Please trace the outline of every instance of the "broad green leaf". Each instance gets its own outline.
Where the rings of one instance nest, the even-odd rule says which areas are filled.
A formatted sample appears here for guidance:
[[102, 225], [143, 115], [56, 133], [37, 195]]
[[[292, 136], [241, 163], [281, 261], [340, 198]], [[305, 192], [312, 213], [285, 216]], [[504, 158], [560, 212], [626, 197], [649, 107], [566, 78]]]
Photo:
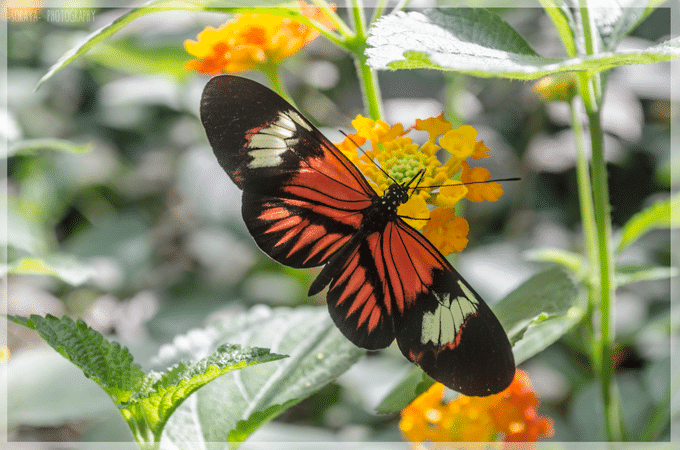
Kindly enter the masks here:
[[165, 428], [164, 438], [176, 445], [189, 442], [232, 442], [234, 446], [253, 431], [284, 409], [307, 397], [336, 378], [345, 371], [365, 353], [346, 339], [334, 325], [325, 307], [280, 308], [272, 309], [262, 305], [248, 311], [225, 319], [199, 332], [193, 332], [178, 339], [178, 346], [163, 352], [171, 354], [170, 358], [177, 358], [187, 351], [200, 354], [224, 342], [231, 342], [246, 346], [269, 346], [273, 352], [288, 354], [289, 358], [269, 364], [245, 369], [227, 375], [201, 389], [178, 409]]
[[577, 55], [577, 49], [574, 40], [575, 31], [577, 27], [572, 11], [563, 1], [555, 0], [539, 0], [548, 16], [558, 32], [561, 40], [568, 56], [573, 57]]
[[132, 21], [147, 14], [175, 9], [200, 9], [199, 6], [202, 2], [199, 0], [152, 0], [140, 7], [133, 9], [112, 22], [112, 23], [98, 29], [84, 38], [82, 42], [65, 53], [59, 59], [38, 82], [36, 89], [56, 73], [101, 42], [108, 38], [123, 28]]
[[24, 140], [11, 145], [8, 150], [8, 156], [25, 155], [31, 155], [41, 151], [50, 150], [78, 154], [87, 152], [92, 148], [91, 144], [79, 145], [67, 140], [57, 139], [33, 139], [29, 140]]
[[56, 277], [67, 283], [76, 286], [83, 284], [94, 274], [93, 268], [77, 260], [73, 256], [67, 255], [53, 255], [43, 258], [34, 258], [26, 257], [12, 263], [6, 268], [8, 273], [28, 275], [47, 275]]
[[117, 70], [135, 74], [156, 74], [163, 73], [171, 75], [180, 81], [184, 80], [192, 73], [185, 69], [185, 62], [192, 58], [181, 45], [165, 46], [157, 46], [152, 43], [144, 42], [132, 37], [112, 42], [103, 43], [88, 53], [87, 58], [96, 61], [100, 64]]
[[424, 392], [436, 382], [418, 367], [414, 366], [409, 372], [407, 376], [386, 396], [376, 408], [376, 412], [383, 414], [388, 414], [400, 412], [402, 410], [416, 398]]
[[263, 411], [257, 411], [251, 415], [248, 419], [239, 421], [234, 429], [229, 432], [228, 441], [235, 444], [230, 445], [232, 448], [236, 447], [258, 428], [263, 424], [271, 420], [299, 401], [300, 400], [294, 398], [289, 400], [284, 404], [280, 405], [276, 404], [269, 407]]
[[[5, 366], [7, 373], [6, 395], [7, 401], [7, 418], [9, 427], [13, 428], [20, 425], [35, 427], [59, 427], [66, 423], [76, 423], [87, 418], [99, 418], [103, 416], [118, 413], [110, 398], [97, 384], [83, 376], [82, 371], [47, 345], [31, 349], [23, 349], [12, 354]], [[117, 420], [121, 422], [119, 414]], [[128, 432], [127, 439], [131, 439]], [[0, 411], [0, 416], [4, 413]]]
[[477, 15], [481, 23], [471, 21], [472, 13], [462, 13], [463, 7], [449, 10], [433, 10], [422, 13], [418, 12], [402, 13], [383, 17], [372, 27], [367, 49], [368, 63], [374, 69], [406, 69], [423, 68], [456, 71], [480, 77], [496, 77], [526, 80], [537, 79], [550, 74], [562, 72], [583, 72], [594, 73], [604, 71], [617, 66], [631, 64], [647, 64], [680, 58], [680, 38], [676, 38], [640, 51], [605, 52], [596, 55], [573, 58], [547, 58], [537, 55], [512, 28], [499, 18], [489, 19], [489, 15]]
[[[100, 43], [106, 40], [136, 19], [148, 14], [174, 10], [233, 12], [252, 10], [259, 6], [259, 13], [274, 14], [293, 18], [307, 24], [311, 24], [309, 20], [295, 9], [277, 8], [276, 6], [290, 5], [292, 2], [283, 2], [279, 0], [258, 0], [253, 2], [247, 7], [240, 6], [225, 7], [223, 2], [216, 0], [151, 0], [145, 4], [126, 13], [106, 26], [102, 27], [86, 36], [83, 41], [62, 55], [59, 59], [38, 82], [36, 89], [55, 74]], [[184, 65], [178, 62], [177, 71], [184, 71]]]
[[59, 319], [51, 315], [44, 317], [32, 315], [28, 318], [17, 316], [7, 316], [9, 320], [37, 331], [44, 340], [59, 353], [82, 370], [85, 376], [93, 380], [100, 385], [115, 402], [124, 402], [130, 399], [133, 391], [141, 386], [144, 374], [139, 366], [132, 361], [132, 357], [127, 349], [114, 342], [107, 341], [101, 334], [87, 326], [81, 319], [76, 322], [65, 316]]
[[492, 308], [506, 331], [513, 345], [513, 351], [516, 363], [519, 364], [546, 348], [557, 340], [582, 318], [586, 308], [579, 302], [578, 289], [570, 277], [563, 268], [558, 267], [540, 273], [532, 277], [498, 303]]
[[171, 415], [190, 395], [211, 381], [229, 372], [253, 365], [278, 360], [286, 356], [270, 353], [268, 349], [254, 347], [242, 348], [237, 345], [224, 344], [220, 346], [210, 355], [195, 363], [179, 363], [164, 373], [150, 372], [146, 375], [140, 392], [135, 392], [131, 400], [119, 406], [121, 411], [135, 433], [144, 436], [151, 434], [154, 441], [159, 441], [163, 429]]
[[192, 394], [209, 382], [228, 372], [261, 363], [280, 359], [285, 356], [270, 353], [269, 349], [255, 348], [242, 348], [238, 345], [228, 344], [220, 345], [207, 356], [195, 363], [180, 362], [164, 372], [153, 371], [144, 374], [139, 366], [133, 362], [129, 351], [118, 344], [109, 342], [98, 332], [90, 328], [81, 320], [75, 322], [66, 316], [60, 319], [50, 315], [44, 317], [33, 315], [29, 318], [7, 315], [9, 320], [37, 331], [44, 340], [64, 357], [82, 370], [85, 376], [98, 383], [111, 398], [120, 411], [138, 442], [158, 442], [164, 427], [172, 413]]
[[680, 227], [680, 214], [671, 215], [672, 208], [680, 212], [680, 194], [678, 194], [668, 199], [657, 202], [644, 210], [634, 215], [624, 226], [621, 231], [618, 245], [616, 251], [619, 253], [628, 246], [650, 230], [658, 228], [675, 228]]
[[529, 251], [524, 254], [525, 258], [531, 261], [554, 262], [570, 270], [574, 274], [578, 275], [583, 272], [584, 266], [583, 256], [577, 253], [555, 248], [543, 248]]
[[635, 265], [617, 265], [615, 274], [617, 286], [624, 285], [640, 281], [651, 280], [667, 279], [678, 275], [678, 269], [674, 267], [655, 267]]
[[596, 27], [604, 45], [604, 50], [613, 51], [623, 38], [635, 29], [639, 23], [647, 17], [654, 9], [662, 4], [665, 0], [609, 0], [606, 5], [602, 5], [602, 7], [595, 7], [590, 9]]

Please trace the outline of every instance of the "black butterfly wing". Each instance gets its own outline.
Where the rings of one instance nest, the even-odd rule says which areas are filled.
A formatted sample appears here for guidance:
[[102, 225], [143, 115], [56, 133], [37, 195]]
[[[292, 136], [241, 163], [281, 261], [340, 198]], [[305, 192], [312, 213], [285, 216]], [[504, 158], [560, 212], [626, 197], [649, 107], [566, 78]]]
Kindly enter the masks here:
[[432, 244], [419, 233], [400, 220], [388, 223], [384, 231], [371, 234], [357, 244], [343, 268], [331, 283], [327, 298], [328, 307], [336, 324], [351, 341], [360, 346], [371, 349], [386, 347], [394, 334], [403, 354], [436, 380], [455, 390], [467, 395], [488, 395], [499, 392], [507, 387], [514, 377], [515, 367], [511, 346], [501, 325], [489, 308]]
[[212, 78], [205, 87], [201, 103], [201, 118], [211, 145], [221, 166], [244, 192], [242, 210], [245, 223], [259, 247], [268, 255], [280, 263], [293, 267], [309, 267], [322, 265], [358, 231], [363, 217], [362, 211], [370, 205], [375, 194], [357, 168], [305, 118], [291, 105], [269, 89], [253, 81], [240, 77], [224, 75]]
[[[511, 383], [515, 373], [515, 367], [512, 349], [506, 334], [499, 321], [484, 301], [426, 238], [399, 219], [390, 229], [386, 240], [392, 255], [402, 255], [400, 259], [386, 260], [386, 266], [397, 265], [401, 268], [401, 273], [416, 278], [402, 284], [402, 292], [409, 292], [403, 303], [404, 309], [394, 316], [396, 338], [401, 351], [407, 358], [420, 366], [428, 375], [452, 389], [470, 396], [486, 396], [502, 391]], [[404, 267], [412, 267], [404, 273]], [[418, 287], [414, 295], [412, 287]]]

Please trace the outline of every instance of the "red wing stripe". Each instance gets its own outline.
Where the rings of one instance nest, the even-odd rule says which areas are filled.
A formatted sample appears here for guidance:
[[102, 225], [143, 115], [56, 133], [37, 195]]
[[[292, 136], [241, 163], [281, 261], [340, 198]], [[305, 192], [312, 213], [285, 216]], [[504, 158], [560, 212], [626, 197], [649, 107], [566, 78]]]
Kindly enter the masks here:
[[[359, 326], [363, 325], [366, 320], [368, 319], [372, 312], [376, 307], [376, 302], [375, 297], [371, 296], [369, 300], [363, 302], [363, 307], [358, 322]], [[355, 303], [358, 303], [358, 299], [355, 299]]]
[[392, 303], [391, 288], [389, 285], [390, 280], [387, 278], [384, 264], [380, 264], [379, 261], [384, 261], [382, 250], [381, 240], [383, 237], [378, 233], [374, 233], [367, 238], [367, 239], [373, 258], [376, 262], [376, 268], [378, 273], [378, 277], [382, 282], [383, 293], [384, 297], [383, 302], [387, 315], [390, 315], [392, 311]]
[[277, 247], [288, 242], [300, 233], [300, 231], [307, 227], [309, 224], [309, 220], [303, 220], [298, 224], [283, 235], [277, 242], [273, 247]]
[[347, 235], [337, 241], [336, 243], [329, 247], [322, 257], [322, 260], [327, 260], [333, 254], [337, 251], [350, 240], [351, 236]]
[[338, 234], [328, 234], [318, 239], [318, 240], [309, 251], [308, 256], [305, 261], [306, 261], [313, 257], [320, 252], [338, 241], [342, 236]]
[[293, 227], [297, 225], [302, 222], [302, 218], [298, 216], [293, 216], [289, 218], [284, 219], [274, 223], [270, 226], [263, 232], [267, 233], [272, 233], [285, 230]]
[[297, 252], [307, 245], [311, 245], [315, 241], [317, 241], [323, 237], [326, 232], [326, 230], [323, 226], [310, 224], [303, 230], [298, 234], [297, 239], [295, 243], [291, 248], [288, 253], [289, 258], [293, 254]]

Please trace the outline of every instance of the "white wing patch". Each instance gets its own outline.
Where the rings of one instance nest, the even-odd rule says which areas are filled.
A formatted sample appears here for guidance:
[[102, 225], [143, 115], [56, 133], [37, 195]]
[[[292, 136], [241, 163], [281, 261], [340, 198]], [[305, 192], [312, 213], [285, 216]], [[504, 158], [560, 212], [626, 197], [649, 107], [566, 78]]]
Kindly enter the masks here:
[[430, 342], [439, 347], [455, 341], [459, 331], [465, 320], [468, 317], [476, 312], [479, 301], [468, 287], [464, 285], [461, 281], [457, 281], [464, 294], [452, 300], [450, 293], [439, 293], [434, 291], [430, 292], [437, 298], [438, 305], [434, 312], [425, 312], [422, 320], [421, 341], [422, 345]]
[[250, 137], [247, 147], [252, 160], [248, 163], [248, 167], [252, 169], [268, 167], [275, 167], [283, 162], [282, 155], [298, 142], [296, 137], [297, 128], [296, 124], [306, 129], [311, 131], [310, 126], [293, 110], [279, 113], [278, 118], [268, 126], [259, 130]]

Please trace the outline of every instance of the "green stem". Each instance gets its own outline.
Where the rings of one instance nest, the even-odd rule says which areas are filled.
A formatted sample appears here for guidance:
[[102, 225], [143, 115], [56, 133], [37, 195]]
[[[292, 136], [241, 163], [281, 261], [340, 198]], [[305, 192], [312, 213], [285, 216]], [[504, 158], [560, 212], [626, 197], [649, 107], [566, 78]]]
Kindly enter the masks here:
[[587, 111], [592, 145], [592, 164], [593, 202], [597, 227], [597, 241], [599, 254], [600, 334], [599, 344], [600, 362], [600, 377], [605, 416], [605, 425], [608, 441], [621, 441], [623, 437], [618, 398], [612, 372], [611, 349], [614, 339], [614, 317], [615, 285], [613, 256], [612, 249], [612, 232], [606, 163], [604, 156], [603, 139], [599, 111]]
[[296, 107], [294, 101], [288, 92], [284, 84], [281, 80], [278, 71], [278, 66], [275, 64], [271, 64], [273, 65], [261, 67], [261, 69], [265, 74], [268, 78], [271, 84], [273, 89], [282, 97], [292, 105]]
[[347, 41], [347, 47], [354, 55], [357, 72], [364, 101], [369, 113], [370, 117], [375, 120], [379, 120], [383, 117], [382, 102], [377, 73], [371, 70], [369, 66], [366, 64], [367, 60], [365, 53], [367, 33], [363, 8], [361, 0], [353, 0], [353, 4], [352, 11], [356, 33], [356, 36], [352, 39]]
[[586, 278], [589, 285], [592, 285], [597, 278], [596, 269], [599, 265], [599, 258], [597, 240], [597, 232], [592, 197], [592, 189], [588, 169], [588, 163], [585, 151], [585, 147], [582, 127], [577, 108], [573, 100], [569, 102], [570, 108], [572, 127], [574, 134], [577, 153], [577, 158], [576, 169], [580, 209], [586, 248], [589, 263]]
[[[588, 118], [591, 141], [592, 155], [591, 171], [593, 204], [597, 234], [597, 244], [599, 256], [598, 286], [591, 285], [590, 289], [599, 289], [600, 334], [598, 343], [599, 361], [599, 374], [603, 401], [606, 436], [609, 441], [621, 441], [625, 438], [620, 414], [618, 394], [612, 371], [613, 367], [611, 351], [614, 340], [614, 325], [615, 284], [609, 192], [600, 115], [600, 107], [602, 99], [602, 88], [599, 74], [580, 74], [580, 89]], [[586, 54], [593, 55], [599, 51], [600, 40], [591, 18], [587, 0], [579, 0], [579, 11], [582, 19], [583, 33]]]

